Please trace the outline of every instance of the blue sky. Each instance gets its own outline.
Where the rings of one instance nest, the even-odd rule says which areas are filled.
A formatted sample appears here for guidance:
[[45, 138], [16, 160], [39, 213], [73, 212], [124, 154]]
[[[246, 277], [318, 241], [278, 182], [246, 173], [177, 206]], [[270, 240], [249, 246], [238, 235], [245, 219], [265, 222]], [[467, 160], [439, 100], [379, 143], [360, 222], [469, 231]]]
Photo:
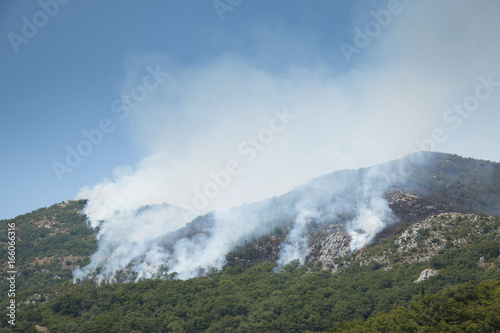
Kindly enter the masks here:
[[[443, 121], [447, 109], [465, 101], [488, 76], [500, 81], [497, 68], [499, 53], [496, 17], [499, 7], [495, 1], [485, 1], [475, 7], [464, 1], [445, 1], [439, 4], [383, 1], [213, 1], [40, 1], [3, 1], [0, 5], [0, 76], [1, 100], [0, 142], [1, 162], [0, 220], [76, 197], [107, 197], [99, 202], [109, 207], [164, 202], [190, 206], [196, 189], [203, 189], [212, 172], [225, 169], [230, 160], [247, 163], [238, 148], [249, 136], [262, 133], [279, 110], [286, 109], [297, 118], [261, 152], [257, 148], [256, 163], [242, 165], [245, 174], [236, 178], [212, 207], [224, 207], [281, 193], [313, 177], [342, 168], [356, 168], [399, 157], [416, 150], [417, 142], [432, 140], [436, 150], [498, 161], [498, 109], [500, 92], [493, 91], [466, 117], [452, 111]], [[75, 150], [85, 137], [82, 131], [96, 129], [103, 120], [110, 120], [113, 127], [71, 171], [58, 175], [54, 168], [54, 162], [66, 165], [67, 147]], [[154, 83], [150, 72], [159, 69], [166, 77], [121, 120], [111, 103], [138, 89], [144, 81]], [[356, 45], [356, 27], [365, 32], [375, 20], [374, 14], [396, 8], [385, 26], [381, 22], [366, 46]], [[26, 21], [32, 24], [40, 19], [35, 35], [26, 39]], [[359, 50], [347, 58], [340, 48], [343, 42]], [[25, 40], [21, 43], [12, 42], [13, 34]], [[481, 87], [484, 96], [489, 87]]]

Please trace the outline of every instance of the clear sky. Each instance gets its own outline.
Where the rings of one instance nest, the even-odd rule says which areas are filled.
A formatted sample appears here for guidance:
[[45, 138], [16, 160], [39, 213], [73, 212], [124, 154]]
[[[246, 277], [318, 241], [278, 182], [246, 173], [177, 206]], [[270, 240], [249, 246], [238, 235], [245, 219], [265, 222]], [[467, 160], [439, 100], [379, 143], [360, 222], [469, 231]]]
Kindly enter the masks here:
[[116, 208], [163, 202], [193, 207], [195, 194], [222, 172], [232, 173], [229, 186], [223, 180], [206, 209], [225, 207], [278, 194], [321, 174], [344, 168], [357, 168], [397, 158], [420, 148], [460, 154], [464, 156], [500, 161], [499, 138], [500, 72], [499, 7], [498, 1], [395, 1], [301, 0], [139, 1], [53, 0], [25, 1], [3, 0], [0, 4], [0, 220], [76, 197], [100, 197], [101, 204]]

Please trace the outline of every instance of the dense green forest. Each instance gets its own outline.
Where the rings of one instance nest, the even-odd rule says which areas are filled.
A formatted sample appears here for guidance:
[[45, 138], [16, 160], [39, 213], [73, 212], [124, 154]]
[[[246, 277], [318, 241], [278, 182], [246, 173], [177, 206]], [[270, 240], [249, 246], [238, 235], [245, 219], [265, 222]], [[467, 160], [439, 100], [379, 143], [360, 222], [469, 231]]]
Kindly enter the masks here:
[[477, 284], [473, 282], [464, 283], [435, 295], [425, 295], [425, 289], [422, 289], [422, 296], [418, 302], [411, 302], [409, 307], [399, 307], [387, 313], [381, 313], [365, 321], [359, 320], [338, 323], [329, 332], [498, 332], [500, 328], [500, 280], [490, 280]]

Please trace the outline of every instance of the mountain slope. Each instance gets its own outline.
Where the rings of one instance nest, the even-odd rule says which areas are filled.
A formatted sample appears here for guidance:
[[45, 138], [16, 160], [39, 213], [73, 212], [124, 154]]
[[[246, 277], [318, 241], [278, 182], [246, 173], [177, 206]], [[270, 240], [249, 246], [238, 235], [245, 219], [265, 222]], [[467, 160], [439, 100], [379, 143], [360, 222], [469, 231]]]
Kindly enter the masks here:
[[[75, 329], [104, 332], [168, 330], [193, 332], [202, 331], [322, 331], [334, 326], [339, 320], [367, 319], [380, 312], [385, 312], [421, 299], [422, 286], [429, 293], [436, 293], [456, 284], [500, 278], [499, 217], [490, 216], [500, 213], [500, 164], [463, 158], [449, 154], [423, 153], [370, 168], [336, 172], [318, 178], [284, 195], [237, 208], [259, 222], [260, 226], [237, 241], [225, 255], [225, 266], [220, 272], [213, 268], [197, 269], [201, 277], [185, 281], [174, 280], [175, 272], [158, 274], [159, 280], [97, 286], [92, 283], [71, 284], [71, 270], [89, 263], [91, 254], [97, 250], [96, 231], [86, 227], [84, 215], [80, 213], [86, 201], [65, 202], [2, 222], [1, 245], [6, 248], [6, 224], [16, 223], [19, 269], [17, 293], [19, 328], [28, 332], [35, 324], [55, 332]], [[360, 209], [373, 196], [382, 198], [390, 210], [383, 220], [386, 226], [362, 251], [351, 247], [352, 233], [348, 232]], [[181, 229], [159, 236], [161, 250], [172, 254], [178, 241], [204, 242], [209, 239], [217, 230], [217, 214], [211, 213], [197, 218]], [[305, 199], [313, 199], [315, 214], [304, 217], [301, 237], [307, 240], [305, 263], [302, 267], [295, 261], [288, 265], [276, 266], [283, 248], [298, 222], [296, 209]], [[127, 273], [125, 268], [119, 281], [135, 280], [136, 275]], [[7, 284], [3, 283], [2, 306], [5, 310]], [[6, 315], [2, 311], [2, 327], [6, 327]], [[146, 214], [151, 207], [143, 207], [140, 212]]]

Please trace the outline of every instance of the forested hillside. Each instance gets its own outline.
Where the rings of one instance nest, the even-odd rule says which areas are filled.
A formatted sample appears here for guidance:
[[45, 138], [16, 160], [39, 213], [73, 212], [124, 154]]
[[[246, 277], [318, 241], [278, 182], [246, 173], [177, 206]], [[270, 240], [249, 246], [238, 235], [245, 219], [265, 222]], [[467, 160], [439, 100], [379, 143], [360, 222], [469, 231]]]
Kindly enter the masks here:
[[[47, 288], [72, 279], [72, 271], [74, 267], [84, 265], [89, 262], [89, 256], [97, 249], [97, 243], [94, 236], [94, 231], [89, 228], [85, 222], [86, 217], [78, 212], [85, 206], [85, 201], [68, 201], [45, 208], [41, 208], [28, 214], [22, 215], [10, 220], [0, 221], [0, 243], [3, 249], [7, 249], [7, 233], [8, 223], [14, 223], [16, 230], [16, 267], [19, 272], [16, 282], [18, 291], [17, 298], [26, 301], [31, 297], [36, 301], [43, 299], [43, 293]], [[3, 268], [2, 273], [4, 279], [7, 275], [7, 251], [2, 250], [0, 254]], [[0, 301], [4, 299], [7, 295], [8, 284], [1, 283]]]
[[[305, 265], [295, 262], [281, 267], [276, 264], [281, 245], [294, 225], [287, 208], [305, 191], [317, 191], [321, 194], [338, 179], [347, 185], [341, 193], [346, 203], [362, 190], [356, 189], [369, 170], [342, 171], [321, 177], [285, 195], [247, 206], [268, 222], [260, 233], [236, 246], [227, 254], [224, 268], [201, 271], [198, 278], [178, 280], [175, 272], [158, 274], [155, 278], [135, 282], [98, 284], [92, 279], [73, 283], [72, 270], [90, 263], [90, 257], [97, 249], [96, 230], [89, 228], [82, 212], [86, 201], [67, 201], [1, 222], [0, 246], [6, 248], [7, 223], [16, 224], [17, 254], [16, 301], [18, 305], [15, 330], [22, 332], [328, 332], [353, 331], [500, 331], [500, 217], [494, 216], [499, 211], [500, 183], [499, 164], [473, 160], [445, 154], [428, 154], [423, 164], [405, 164], [405, 169], [413, 175], [384, 189], [394, 220], [373, 242], [358, 252], [350, 248], [345, 225], [355, 217], [348, 209], [330, 216], [326, 213], [308, 221], [306, 229], [310, 247]], [[209, 214], [197, 218], [183, 228], [164, 237], [164, 247], [179, 239], [193, 237], [214, 223], [213, 215]], [[3, 269], [0, 302], [1, 329], [7, 327], [7, 272]], [[383, 165], [383, 170], [399, 170], [402, 160]], [[2, 251], [3, 264], [7, 263], [7, 251]]]

